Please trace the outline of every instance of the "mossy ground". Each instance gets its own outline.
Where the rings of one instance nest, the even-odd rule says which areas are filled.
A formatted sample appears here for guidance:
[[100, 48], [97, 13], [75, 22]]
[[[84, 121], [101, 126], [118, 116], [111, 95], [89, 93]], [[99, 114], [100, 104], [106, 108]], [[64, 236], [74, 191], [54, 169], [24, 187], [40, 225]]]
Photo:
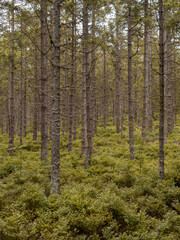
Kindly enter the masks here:
[[115, 132], [115, 127], [109, 123], [105, 131], [100, 123], [97, 133], [94, 137], [94, 145], [91, 165], [86, 171], [83, 167], [84, 163], [81, 154], [80, 130], [78, 134], [79, 138], [73, 142], [73, 150], [70, 154], [67, 149], [68, 136], [61, 136], [61, 196], [50, 195], [50, 156], [47, 162], [40, 162], [40, 140], [33, 142], [31, 132], [24, 140], [21, 148], [17, 137], [15, 147], [15, 153], [13, 157], [8, 157], [8, 137], [0, 134], [0, 239], [5, 240], [39, 240], [43, 239], [52, 240], [71, 240], [75, 239], [84, 240], [94, 240], [98, 239], [111, 240], [154, 240], [180, 240], [180, 188], [174, 186], [174, 176], [180, 177], [180, 121], [175, 128], [172, 134], [168, 136], [165, 148], [165, 181], [159, 181], [158, 174], [158, 122], [155, 122], [154, 129], [148, 136], [147, 144], [141, 138], [141, 129], [136, 128], [135, 135], [135, 142], [136, 158], [133, 162], [129, 160], [128, 132], [127, 124], [124, 128], [124, 138]]

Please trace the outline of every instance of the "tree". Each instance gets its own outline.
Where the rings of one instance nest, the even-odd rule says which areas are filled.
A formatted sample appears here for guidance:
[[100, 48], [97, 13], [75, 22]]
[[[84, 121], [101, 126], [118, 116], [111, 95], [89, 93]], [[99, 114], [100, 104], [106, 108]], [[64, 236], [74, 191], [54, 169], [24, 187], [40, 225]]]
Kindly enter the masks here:
[[74, 106], [75, 108], [73, 101], [74, 103], [75, 88], [74, 84], [75, 72], [75, 31], [76, 27], [75, 14], [75, 3], [73, 0], [72, 18], [72, 33], [71, 52], [71, 74], [70, 91], [69, 108], [69, 137], [68, 150], [71, 151], [72, 151], [72, 147], [73, 127], [73, 118]]
[[116, 102], [115, 106], [116, 112], [116, 132], [119, 133], [120, 131], [120, 67], [119, 44], [120, 39], [119, 38], [119, 15], [118, 10], [116, 5], [116, 48], [115, 46], [116, 54], [116, 65], [115, 69], [116, 75]]
[[128, 9], [128, 97], [129, 97], [128, 101], [129, 115], [129, 141], [130, 159], [132, 160], [135, 158], [134, 153], [134, 133], [133, 108], [133, 97], [132, 80], [132, 11], [130, 3], [129, 2]]
[[43, 160], [47, 159], [48, 151], [48, 132], [47, 125], [48, 127], [47, 120], [47, 55], [47, 15], [47, 5], [46, 7], [47, 1], [45, 0], [41, 0], [41, 160]]
[[53, 38], [54, 56], [53, 60], [54, 74], [53, 95], [52, 110], [52, 145], [51, 172], [51, 194], [60, 194], [60, 1], [58, 0], [54, 0], [53, 3]]
[[20, 109], [19, 116], [20, 114], [19, 119], [19, 127], [20, 133], [19, 131], [20, 139], [20, 145], [22, 145], [22, 141], [23, 129], [23, 111], [22, 113], [23, 109], [23, 56], [22, 41], [22, 34], [23, 28], [22, 23], [23, 25], [22, 21], [22, 17], [21, 19], [21, 42], [20, 46], [21, 44], [20, 48], [21, 46], [20, 67]]
[[[88, 5], [87, 1], [84, 0], [83, 3], [83, 43], [83, 67], [82, 86], [82, 133], [81, 131], [82, 137], [82, 143], [81, 150], [82, 154], [86, 154], [87, 144], [87, 103], [87, 97], [86, 93], [87, 89], [87, 82], [89, 70], [88, 48], [87, 43], [88, 45]], [[85, 166], [86, 168], [87, 164], [85, 161]]]
[[92, 122], [93, 132], [94, 134], [97, 130], [97, 121], [96, 110], [97, 112], [96, 103], [96, 74], [95, 76], [96, 63], [95, 42], [95, 35], [96, 17], [96, 11], [95, 6], [93, 3], [92, 10], [92, 30], [91, 34], [92, 38], [92, 43], [91, 60], [92, 67], [91, 70], [91, 78], [92, 86], [91, 93], [92, 111]]
[[12, 0], [11, 9], [11, 48], [10, 65], [10, 84], [9, 101], [9, 155], [12, 155], [14, 151], [14, 132], [15, 124], [14, 107], [14, 12], [15, 0]]
[[159, 67], [159, 74], [160, 96], [160, 112], [159, 131], [159, 176], [162, 181], [164, 178], [164, 26], [164, 11], [163, 0], [159, 0], [159, 62], [160, 60]]
[[149, 55], [149, 33], [148, 18], [149, 14], [148, 13], [148, 0], [145, 0], [144, 5], [144, 16], [145, 20], [144, 35], [144, 92], [143, 109], [143, 114], [142, 131], [142, 137], [146, 139], [147, 141], [147, 132], [148, 114], [148, 72], [149, 74], [148, 69], [149, 61], [148, 63]]
[[103, 43], [103, 119], [104, 129], [106, 129], [107, 125], [107, 65], [106, 67], [107, 63], [106, 48], [105, 34], [105, 30], [104, 28]]
[[38, 51], [37, 46], [37, 30], [35, 33], [35, 38], [34, 55], [34, 106], [33, 119], [34, 117], [33, 122], [33, 140], [37, 140], [38, 123], [38, 68], [37, 70], [38, 64], [38, 56], [37, 49]]

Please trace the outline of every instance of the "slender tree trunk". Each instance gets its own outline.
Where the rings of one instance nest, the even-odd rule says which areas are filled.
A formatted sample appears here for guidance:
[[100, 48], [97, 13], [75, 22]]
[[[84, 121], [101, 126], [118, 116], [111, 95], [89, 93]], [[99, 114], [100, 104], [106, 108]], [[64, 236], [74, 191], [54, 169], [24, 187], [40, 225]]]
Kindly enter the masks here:
[[173, 128], [176, 124], [177, 118], [177, 109], [176, 105], [177, 101], [177, 96], [176, 98], [177, 93], [176, 88], [177, 88], [176, 81], [176, 55], [174, 50], [173, 53], [173, 64], [174, 62], [173, 67], [173, 91], [172, 89], [173, 93]]
[[[92, 85], [91, 81], [92, 79], [90, 78], [89, 69], [87, 69], [88, 73], [87, 71], [86, 86], [86, 97], [87, 103], [86, 107], [87, 117], [87, 147], [85, 161], [85, 168], [87, 168], [90, 164], [92, 152], [92, 148], [93, 132], [93, 123], [92, 119], [93, 115], [92, 110], [92, 101], [91, 103], [92, 97]], [[88, 27], [88, 18], [87, 20], [87, 29]], [[88, 30], [87, 31], [88, 33]]]
[[159, 71], [159, 75], [160, 93], [160, 114], [159, 133], [159, 176], [161, 180], [164, 179], [164, 15], [163, 0], [159, 0], [159, 31], [160, 29], [159, 42], [160, 62]]
[[116, 80], [115, 79], [116, 83], [116, 98], [115, 102], [116, 102], [115, 106], [116, 110], [116, 132], [119, 133], [120, 131], [120, 65], [119, 48], [119, 28], [118, 11], [116, 8], [116, 66], [115, 70]]
[[37, 140], [38, 123], [38, 78], [37, 69], [38, 65], [37, 52], [37, 40], [36, 42], [37, 36], [37, 31], [35, 34], [35, 41], [34, 58], [34, 101], [33, 118], [33, 140]]
[[149, 125], [148, 123], [149, 127], [149, 131], [151, 132], [152, 131], [153, 119], [153, 111], [152, 96], [152, 83], [153, 85], [152, 80], [153, 82], [152, 75], [153, 77], [152, 73], [153, 69], [152, 62], [152, 31], [150, 31], [150, 35], [149, 50]]
[[138, 97], [139, 99], [138, 90], [138, 84], [137, 80], [139, 76], [139, 62], [137, 62], [136, 70], [135, 81], [134, 86], [135, 84], [135, 91], [134, 96], [135, 100], [134, 105], [134, 118], [135, 122], [139, 123], [138, 122], [138, 118], [139, 112], [138, 114], [139, 108], [139, 101]]
[[166, 83], [167, 97], [167, 133], [170, 134], [172, 132], [173, 128], [173, 111], [172, 90], [172, 52], [171, 37], [169, 32], [167, 32], [167, 79]]
[[23, 112], [24, 114], [23, 119], [23, 123], [24, 137], [26, 137], [27, 131], [27, 74], [26, 76], [27, 67], [26, 60], [27, 62], [26, 55], [26, 50], [24, 53], [25, 57], [24, 55], [24, 90], [23, 105]]
[[106, 51], [104, 47], [103, 54], [104, 59], [103, 64], [104, 65], [103, 72], [103, 88], [104, 92], [103, 99], [103, 117], [104, 129], [106, 129], [107, 121], [107, 81], [106, 66]]
[[[87, 100], [86, 95], [87, 97], [86, 90], [87, 90], [86, 88], [88, 73], [89, 69], [88, 52], [87, 44], [88, 38], [88, 9], [87, 2], [84, 0], [83, 3], [83, 67], [82, 86], [82, 134], [81, 150], [82, 154], [86, 154], [87, 144], [87, 110], [86, 105], [87, 107]], [[86, 168], [86, 164], [85, 162], [85, 166]]]
[[148, 108], [148, 61], [149, 55], [148, 57], [149, 51], [148, 47], [149, 47], [148, 39], [149, 33], [148, 22], [148, 0], [145, 0], [145, 20], [145, 30], [144, 47], [144, 92], [143, 109], [143, 114], [142, 131], [142, 136], [147, 142], [147, 132]]
[[129, 106], [129, 141], [130, 159], [132, 160], [135, 158], [134, 153], [135, 149], [134, 148], [134, 128], [133, 111], [133, 96], [132, 79], [132, 21], [131, 10], [131, 6], [129, 6], [128, 11], [128, 86]]
[[7, 97], [6, 102], [6, 123], [5, 127], [6, 131], [6, 134], [9, 135], [10, 127], [10, 115], [9, 106], [10, 108], [9, 104], [10, 106], [9, 101], [9, 97]]
[[73, 140], [77, 140], [76, 139], [77, 132], [76, 134], [77, 126], [77, 113], [78, 115], [77, 107], [78, 105], [77, 100], [78, 102], [77, 93], [77, 52], [76, 54], [77, 49], [76, 32], [76, 21], [77, 23], [76, 14], [76, 0], [74, 0], [74, 11], [73, 15], [74, 19], [74, 100], [73, 117]]
[[[64, 56], [65, 60], [64, 59], [65, 64], [64, 77], [64, 85], [63, 89], [64, 87], [63, 96], [63, 109], [62, 113], [63, 117], [62, 122], [62, 132], [64, 136], [65, 131], [67, 134], [68, 128], [68, 118], [69, 104], [68, 87], [68, 79], [69, 75], [68, 72], [69, 74], [68, 70], [69, 71], [67, 66], [68, 64], [68, 55], [67, 48], [64, 52]], [[68, 42], [67, 41], [67, 37], [66, 40], [66, 46]]]
[[73, 5], [72, 22], [72, 35], [71, 52], [71, 74], [70, 91], [69, 108], [69, 136], [68, 151], [72, 151], [72, 147], [73, 129], [73, 115], [74, 107], [75, 107], [73, 103], [74, 103], [74, 71], [75, 63], [74, 65], [75, 57], [75, 24], [75, 15], [74, 2], [73, 0]]
[[45, 0], [41, 0], [41, 160], [46, 160], [48, 155], [48, 138], [47, 119], [47, 55], [47, 25], [46, 27], [47, 19], [46, 13], [47, 11], [47, 7], [46, 5], [47, 1]]
[[112, 113], [113, 119], [113, 125], [115, 125], [115, 119], [116, 115], [115, 108], [115, 100], [113, 96], [112, 106], [113, 105]]
[[21, 49], [20, 64], [20, 107], [19, 116], [20, 114], [19, 118], [20, 122], [19, 120], [19, 128], [20, 132], [19, 130], [20, 141], [20, 145], [22, 145], [23, 129], [23, 55], [22, 40], [22, 29], [23, 31], [22, 27], [23, 29], [22, 23], [22, 19], [21, 21]]
[[10, 85], [9, 108], [9, 144], [9, 154], [10, 156], [13, 155], [14, 149], [14, 130], [15, 124], [14, 107], [14, 8], [15, 2], [16, 1], [12, 0], [12, 4], [11, 6], [12, 10], [11, 27], [11, 49], [10, 66]]
[[53, 30], [54, 52], [54, 56], [53, 60], [54, 70], [53, 98], [52, 115], [52, 145], [51, 172], [51, 194], [60, 194], [60, 1], [58, 0], [54, 0], [53, 3]]
[[121, 95], [121, 139], [123, 139], [123, 133], [124, 119], [124, 88], [123, 79], [121, 79], [121, 85], [120, 83], [121, 87], [120, 86], [121, 91], [120, 93]]
[[[163, 41], [164, 51], [164, 143], [166, 143], [167, 139], [167, 96], [166, 92], [167, 94], [167, 88], [166, 90], [167, 84], [167, 74], [168, 76], [167, 67], [167, 30], [163, 27], [164, 28], [163, 31], [163, 39], [164, 43]], [[167, 18], [165, 13], [163, 11], [164, 17], [164, 23], [167, 22]]]
[[[95, 51], [95, 44], [93, 40], [93, 43], [91, 55], [92, 67], [91, 74], [92, 90], [91, 88], [92, 95], [91, 93], [92, 103], [92, 111], [93, 129], [93, 133], [96, 133], [97, 129], [97, 125], [96, 108], [96, 81], [95, 70], [96, 66]], [[92, 40], [96, 39], [95, 38], [95, 7], [93, 4], [92, 9]]]

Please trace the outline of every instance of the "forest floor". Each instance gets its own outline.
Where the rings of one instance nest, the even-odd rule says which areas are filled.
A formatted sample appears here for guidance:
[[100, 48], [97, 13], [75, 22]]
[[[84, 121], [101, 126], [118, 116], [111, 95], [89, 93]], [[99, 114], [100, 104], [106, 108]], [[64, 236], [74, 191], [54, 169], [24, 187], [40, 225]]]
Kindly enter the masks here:
[[[165, 180], [160, 181], [158, 174], [158, 121], [154, 123], [153, 130], [148, 136], [147, 144], [141, 138], [141, 129], [135, 128], [135, 145], [136, 157], [134, 161], [129, 161], [128, 128], [125, 124], [123, 140], [116, 132], [115, 127], [110, 122], [105, 131], [100, 123], [93, 140], [93, 153], [90, 167], [86, 171], [83, 167], [84, 163], [81, 151], [80, 129], [78, 133], [78, 138], [73, 143], [73, 150], [70, 154], [67, 149], [68, 143], [68, 135], [61, 136], [61, 195], [50, 195], [50, 155], [47, 162], [40, 162], [40, 136], [37, 142], [32, 141], [31, 131], [23, 141], [23, 146], [19, 147], [19, 138], [15, 142], [15, 153], [13, 157], [8, 157], [8, 137], [0, 134], [0, 240], [39, 240], [43, 239], [52, 240], [71, 240], [75, 239], [82, 240], [122, 240], [162, 240], [180, 240], [180, 188], [174, 185], [174, 177], [180, 178], [180, 121], [178, 120], [177, 125], [168, 137], [165, 146]], [[49, 153], [51, 147], [49, 143]]]

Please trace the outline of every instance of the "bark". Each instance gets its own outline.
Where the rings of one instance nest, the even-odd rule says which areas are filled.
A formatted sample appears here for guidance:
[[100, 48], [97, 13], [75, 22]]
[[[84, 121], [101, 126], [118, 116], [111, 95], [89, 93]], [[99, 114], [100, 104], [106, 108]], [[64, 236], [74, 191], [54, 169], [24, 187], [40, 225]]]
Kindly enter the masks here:
[[134, 111], [135, 120], [138, 124], [138, 127], [140, 127], [140, 118], [139, 103], [139, 89], [138, 85], [137, 80], [139, 77], [139, 62], [137, 62], [136, 72], [135, 83], [135, 96]]
[[[166, 143], [167, 139], [167, 98], [166, 94], [167, 78], [168, 73], [167, 72], [167, 32], [165, 28], [164, 27], [163, 25], [163, 39], [164, 43], [163, 41], [164, 53], [164, 143]], [[167, 21], [167, 17], [166, 17], [164, 12], [163, 11], [164, 18], [164, 22]]]
[[164, 17], [163, 0], [159, 0], [159, 34], [160, 32], [159, 39], [159, 54], [160, 59], [159, 72], [159, 76], [160, 94], [160, 113], [159, 132], [159, 174], [160, 180], [163, 180], [164, 178]]
[[116, 83], [116, 97], [115, 102], [116, 102], [115, 106], [116, 110], [116, 132], [119, 133], [120, 131], [120, 64], [119, 47], [119, 25], [118, 20], [119, 22], [118, 17], [118, 11], [116, 8], [116, 66], [115, 71], [116, 81], [115, 79]]
[[58, 0], [54, 0], [53, 3], [53, 26], [54, 56], [53, 60], [54, 68], [54, 74], [53, 95], [52, 116], [52, 150], [51, 155], [52, 153], [51, 162], [51, 194], [60, 194], [60, 1]]
[[112, 106], [113, 105], [112, 113], [113, 119], [113, 125], [115, 125], [115, 119], [116, 115], [115, 106], [115, 100], [113, 96]]
[[10, 120], [9, 105], [10, 105], [9, 102], [9, 98], [8, 96], [5, 102], [6, 106], [6, 119], [5, 124], [6, 134], [9, 135], [10, 125]]
[[120, 91], [121, 97], [121, 116], [120, 114], [121, 118], [121, 139], [123, 139], [123, 132], [124, 118], [124, 93], [125, 95], [124, 90], [124, 85], [122, 79], [121, 81], [121, 93]]
[[47, 11], [46, 0], [41, 0], [41, 159], [42, 161], [47, 159], [48, 153], [48, 132], [47, 125], [48, 127], [47, 120], [47, 55], [47, 28], [46, 23], [47, 18], [46, 13]]
[[104, 65], [103, 72], [103, 92], [104, 90], [103, 94], [104, 92], [103, 97], [103, 117], [104, 129], [106, 129], [107, 121], [107, 80], [106, 65], [106, 51], [104, 47], [103, 54], [103, 67]]
[[[68, 89], [68, 74], [69, 76], [68, 71], [69, 71], [67, 67], [68, 61], [68, 55], [67, 48], [64, 52], [64, 56], [65, 60], [64, 59], [65, 65], [64, 75], [64, 79], [63, 96], [63, 101], [62, 118], [62, 130], [63, 136], [66, 131], [67, 133], [68, 127], [68, 106], [69, 102]], [[67, 44], [67, 37], [66, 39], [66, 46]]]
[[177, 88], [176, 81], [176, 55], [174, 49], [173, 50], [173, 91], [172, 89], [173, 93], [173, 128], [176, 124], [177, 120], [177, 96], [176, 97], [177, 93], [176, 88]]
[[26, 137], [27, 131], [27, 78], [26, 71], [27, 65], [26, 60], [27, 62], [26, 57], [26, 52], [24, 52], [24, 56], [25, 54], [24, 59], [24, 83], [23, 96], [24, 94], [23, 99], [23, 123], [24, 137]]
[[77, 49], [76, 32], [76, 21], [77, 23], [76, 16], [76, 0], [74, 2], [74, 15], [73, 13], [74, 19], [74, 100], [73, 117], [73, 140], [76, 140], [76, 136], [77, 132], [76, 134], [77, 126], [77, 117], [78, 113], [77, 108], [78, 105], [77, 100], [78, 102], [77, 93], [77, 52], [76, 54]]
[[94, 43], [95, 37], [95, 7], [93, 4], [92, 9], [92, 37], [93, 43], [91, 55], [92, 68], [91, 71], [91, 78], [92, 86], [91, 90], [92, 94], [91, 93], [92, 111], [92, 121], [93, 121], [92, 125], [93, 129], [93, 133], [96, 133], [97, 129], [97, 120], [96, 111], [97, 113], [96, 106], [96, 81], [95, 70], [96, 66], [95, 47], [95, 41]]
[[14, 151], [14, 132], [15, 124], [14, 107], [14, 8], [15, 2], [16, 1], [12, 0], [12, 4], [11, 6], [12, 10], [11, 12], [12, 16], [11, 21], [11, 49], [10, 66], [10, 84], [9, 101], [9, 154], [10, 156], [13, 155]]
[[[87, 42], [88, 38], [88, 9], [87, 2], [84, 0], [83, 3], [83, 67], [82, 86], [82, 130], [81, 135], [82, 133], [81, 146], [81, 150], [82, 154], [86, 154], [87, 144], [87, 107], [86, 109], [87, 104], [87, 100], [86, 95], [87, 97], [86, 90], [86, 85], [88, 74], [89, 69], [88, 52]], [[86, 168], [86, 165], [85, 166]]]
[[128, 93], [129, 99], [128, 99], [129, 121], [129, 141], [130, 159], [132, 160], [135, 158], [134, 153], [135, 149], [134, 148], [134, 128], [133, 111], [133, 95], [132, 78], [132, 19], [131, 10], [131, 6], [129, 6], [128, 9]]
[[[63, 91], [63, 96], [62, 103], [63, 101], [62, 114], [62, 135], [64, 136], [65, 131], [66, 117], [65, 119], [66, 112], [65, 114], [66, 107], [65, 109], [66, 103], [66, 70], [65, 68], [64, 72]], [[64, 55], [65, 59], [65, 65], [66, 63], [66, 50], [64, 53], [65, 57]]]
[[[69, 138], [68, 147], [68, 151], [72, 151], [72, 144], [73, 122], [73, 115], [74, 103], [73, 105], [74, 99], [74, 70], [75, 64], [74, 66], [75, 54], [75, 11], [73, 6], [72, 23], [72, 35], [71, 52], [71, 72], [70, 89], [69, 107]], [[74, 6], [74, 2], [73, 0], [73, 4]]]
[[[78, 125], [77, 118], [78, 113], [77, 108], [78, 104], [77, 93], [77, 68], [76, 53], [76, 42], [75, 44], [75, 58], [74, 62], [75, 60], [74, 65], [74, 101], [73, 116], [73, 140], [76, 140], [77, 136], [77, 123]], [[75, 35], [76, 37], [76, 34]]]
[[23, 31], [22, 26], [23, 28], [22, 23], [22, 19], [21, 21], [21, 49], [20, 64], [20, 104], [19, 119], [19, 129], [20, 141], [20, 145], [22, 145], [23, 129], [23, 56], [22, 41], [22, 29]]
[[37, 47], [37, 31], [35, 34], [35, 41], [34, 58], [34, 101], [33, 118], [33, 140], [37, 140], [38, 123], [38, 75], [37, 71], [38, 64]]
[[153, 119], [153, 110], [152, 95], [153, 76], [152, 73], [153, 69], [152, 62], [152, 31], [150, 31], [150, 36], [149, 40], [150, 38], [149, 47], [149, 122], [148, 124], [150, 133], [152, 131]]
[[142, 130], [142, 136], [147, 142], [147, 131], [148, 113], [148, 60], [149, 56], [148, 55], [149, 51], [148, 46], [149, 48], [148, 38], [149, 34], [148, 21], [148, 0], [145, 0], [145, 5], [144, 3], [145, 9], [145, 29], [144, 46], [144, 89], [143, 106], [143, 113]]
[[170, 134], [172, 132], [173, 128], [173, 108], [172, 91], [172, 52], [171, 37], [169, 32], [167, 32], [167, 80], [166, 84], [167, 96], [167, 133]]

